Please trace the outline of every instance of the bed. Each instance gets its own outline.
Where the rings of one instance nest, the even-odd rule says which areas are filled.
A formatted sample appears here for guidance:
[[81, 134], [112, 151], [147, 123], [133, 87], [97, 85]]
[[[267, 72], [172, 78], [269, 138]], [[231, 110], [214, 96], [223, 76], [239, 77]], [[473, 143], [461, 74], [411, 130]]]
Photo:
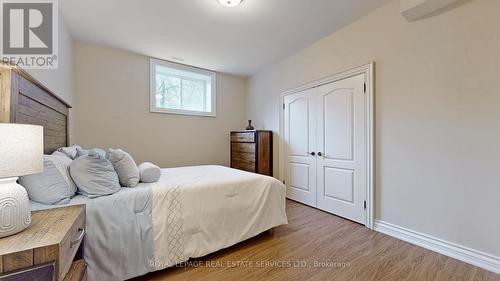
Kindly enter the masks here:
[[[113, 195], [90, 199], [81, 195], [74, 196], [68, 205], [86, 204], [86, 234], [84, 242], [84, 256], [88, 265], [87, 272], [88, 280], [124, 280], [169, 267], [192, 258], [201, 257], [245, 240], [274, 227], [287, 223], [285, 208], [285, 187], [281, 182], [271, 177], [255, 174], [220, 166], [196, 166], [164, 169], [159, 182], [148, 184], [142, 183], [133, 188], [123, 188]], [[22, 81], [23, 87], [10, 87], [10, 94], [2, 94], [0, 104], [11, 106], [3, 122], [35, 124], [44, 126], [45, 144], [45, 153], [49, 154], [59, 146], [68, 145], [67, 137], [68, 111], [69, 106], [37, 81], [19, 69], [11, 69], [11, 76], [18, 76], [15, 81]], [[37, 210], [61, 207], [61, 205], [47, 205], [31, 202], [32, 210]]]
[[[151, 184], [142, 184], [133, 188], [123, 188], [113, 195], [90, 199], [80, 195], [74, 197], [69, 204], [86, 204], [86, 235], [84, 243], [84, 256], [88, 265], [87, 272], [89, 280], [123, 280], [166, 268], [195, 257], [201, 257], [245, 240], [274, 227], [287, 223], [285, 211], [285, 189], [280, 182], [273, 178], [219, 166], [196, 166], [164, 169], [159, 182]], [[57, 205], [44, 205], [32, 202], [32, 209], [37, 210], [58, 207]]]

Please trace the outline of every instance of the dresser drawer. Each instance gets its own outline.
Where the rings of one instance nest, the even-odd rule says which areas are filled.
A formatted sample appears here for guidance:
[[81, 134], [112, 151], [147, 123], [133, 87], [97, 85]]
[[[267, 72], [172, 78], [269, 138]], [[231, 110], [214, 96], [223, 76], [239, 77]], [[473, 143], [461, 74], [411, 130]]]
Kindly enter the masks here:
[[255, 154], [250, 153], [238, 152], [233, 152], [232, 157], [233, 164], [235, 162], [241, 162], [255, 165]]
[[253, 132], [232, 132], [231, 135], [231, 142], [236, 142], [251, 143], [255, 142], [255, 133]]
[[254, 154], [255, 152], [255, 144], [253, 143], [232, 143], [231, 146], [232, 153], [250, 153]]
[[[232, 153], [231, 164], [232, 167], [238, 169], [251, 172], [255, 172], [256, 155], [252, 152], [238, 152], [233, 149]], [[247, 148], [249, 148], [246, 146], [242, 146]]]
[[85, 233], [85, 214], [83, 211], [74, 222], [70, 229], [62, 241], [60, 246], [59, 257], [60, 264], [59, 265], [59, 280], [63, 280], [63, 278], [68, 272], [72, 264], [74, 258], [83, 240]]
[[233, 160], [232, 164], [232, 168], [241, 170], [249, 172], [255, 172], [255, 164], [250, 163], [242, 161], [235, 161]]

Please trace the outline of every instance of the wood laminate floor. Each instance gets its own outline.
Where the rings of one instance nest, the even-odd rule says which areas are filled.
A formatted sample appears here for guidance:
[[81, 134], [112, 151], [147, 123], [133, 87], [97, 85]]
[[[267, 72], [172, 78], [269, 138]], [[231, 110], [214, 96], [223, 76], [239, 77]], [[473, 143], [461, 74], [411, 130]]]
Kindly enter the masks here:
[[273, 233], [265, 233], [234, 246], [188, 263], [184, 267], [172, 268], [135, 279], [156, 281], [171, 280], [347, 280], [382, 280], [386, 281], [395, 280], [448, 280], [459, 281], [500, 280], [500, 276], [476, 267], [371, 230], [352, 222], [307, 206], [288, 200], [287, 203], [288, 225], [277, 227]]

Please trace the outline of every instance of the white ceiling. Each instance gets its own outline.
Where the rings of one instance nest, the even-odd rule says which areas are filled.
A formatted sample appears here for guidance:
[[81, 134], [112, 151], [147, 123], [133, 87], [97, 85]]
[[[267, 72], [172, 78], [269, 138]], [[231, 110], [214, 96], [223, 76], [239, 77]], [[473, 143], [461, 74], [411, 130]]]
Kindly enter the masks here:
[[175, 62], [177, 57], [184, 59], [183, 63], [217, 71], [246, 76], [254, 74], [263, 68], [303, 48], [321, 38], [360, 18], [381, 5], [388, 0], [244, 0], [242, 4], [235, 8], [227, 8], [222, 6], [215, 0], [60, 0], [60, 7], [67, 26], [74, 38], [86, 42], [115, 47]]

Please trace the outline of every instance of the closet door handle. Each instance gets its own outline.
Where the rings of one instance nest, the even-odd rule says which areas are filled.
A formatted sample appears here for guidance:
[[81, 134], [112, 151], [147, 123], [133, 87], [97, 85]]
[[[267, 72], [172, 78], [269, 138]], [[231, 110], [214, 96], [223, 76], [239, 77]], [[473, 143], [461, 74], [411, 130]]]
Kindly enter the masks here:
[[310, 152], [309, 154], [313, 156], [315, 156], [315, 152]]
[[318, 156], [323, 156], [322, 152], [318, 152]]

